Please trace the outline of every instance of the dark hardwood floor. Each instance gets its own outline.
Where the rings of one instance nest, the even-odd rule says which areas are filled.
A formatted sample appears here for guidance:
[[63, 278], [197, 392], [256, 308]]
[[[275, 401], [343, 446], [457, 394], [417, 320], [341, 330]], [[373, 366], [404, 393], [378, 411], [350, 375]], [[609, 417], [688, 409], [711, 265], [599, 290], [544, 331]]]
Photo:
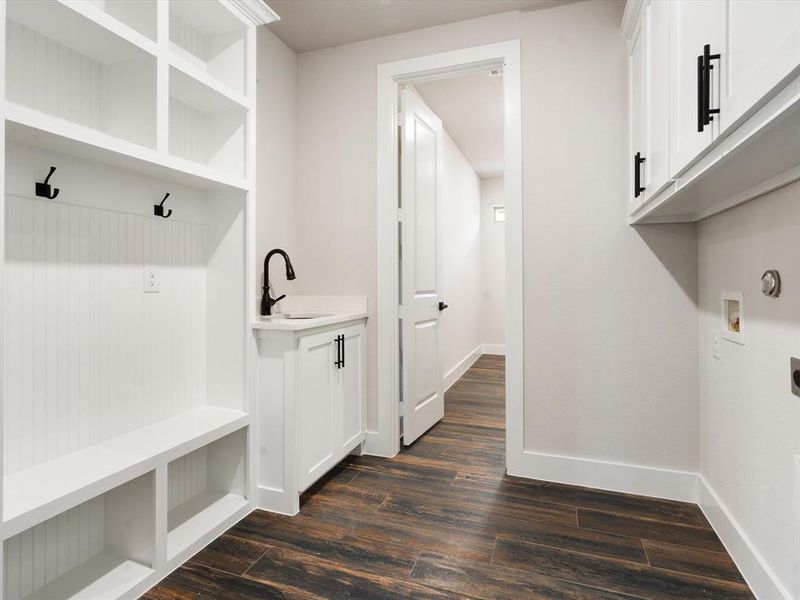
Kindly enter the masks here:
[[504, 360], [485, 355], [447, 392], [445, 419], [396, 458], [352, 457], [304, 495], [301, 513], [293, 518], [255, 511], [145, 596], [149, 600], [194, 599], [199, 600], [289, 598], [377, 598], [583, 599], [753, 599], [737, 569], [697, 506], [509, 477], [504, 474]]

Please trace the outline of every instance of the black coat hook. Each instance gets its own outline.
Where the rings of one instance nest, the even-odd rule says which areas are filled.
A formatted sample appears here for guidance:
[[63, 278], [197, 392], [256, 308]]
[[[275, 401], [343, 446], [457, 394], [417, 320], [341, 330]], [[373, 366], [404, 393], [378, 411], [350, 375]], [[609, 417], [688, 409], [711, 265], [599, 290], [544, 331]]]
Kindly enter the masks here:
[[159, 216], [163, 218], [169, 218], [173, 212], [170, 208], [165, 215], [164, 207], [164, 203], [170, 195], [170, 193], [166, 193], [165, 197], [162, 200], [160, 204], [154, 205], [154, 215]]
[[49, 180], [56, 170], [56, 166], [51, 166], [48, 176], [45, 178], [44, 182], [35, 182], [35, 190], [36, 196], [54, 200], [58, 195], [60, 190], [57, 188], [52, 188], [49, 184]]

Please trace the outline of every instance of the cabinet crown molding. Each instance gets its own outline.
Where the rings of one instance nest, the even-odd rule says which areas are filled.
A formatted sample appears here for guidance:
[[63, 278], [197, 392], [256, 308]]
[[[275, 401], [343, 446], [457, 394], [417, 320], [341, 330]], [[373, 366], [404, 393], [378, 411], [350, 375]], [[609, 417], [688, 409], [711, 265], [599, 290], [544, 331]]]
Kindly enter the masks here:
[[279, 15], [272, 10], [263, 0], [227, 0], [227, 3], [241, 14], [245, 18], [253, 24], [258, 26], [267, 24], [281, 19]]

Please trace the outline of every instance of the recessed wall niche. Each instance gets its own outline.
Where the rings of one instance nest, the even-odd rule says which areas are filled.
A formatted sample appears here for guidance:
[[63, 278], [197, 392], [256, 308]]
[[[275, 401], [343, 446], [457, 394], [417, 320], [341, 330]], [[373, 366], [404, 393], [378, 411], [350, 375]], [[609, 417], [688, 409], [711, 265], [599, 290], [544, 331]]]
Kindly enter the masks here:
[[743, 295], [739, 292], [722, 292], [721, 296], [722, 330], [722, 337], [730, 341], [740, 344], [744, 344], [743, 332], [744, 314]]

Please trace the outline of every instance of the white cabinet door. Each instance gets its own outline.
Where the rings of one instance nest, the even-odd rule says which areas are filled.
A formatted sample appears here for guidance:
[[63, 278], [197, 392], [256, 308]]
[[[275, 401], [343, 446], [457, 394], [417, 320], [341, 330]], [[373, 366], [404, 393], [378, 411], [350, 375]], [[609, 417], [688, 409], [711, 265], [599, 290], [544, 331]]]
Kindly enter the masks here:
[[646, 27], [647, 64], [646, 69], [647, 85], [646, 89], [647, 107], [647, 152], [644, 172], [645, 176], [645, 199], [649, 199], [663, 190], [670, 180], [669, 165], [669, 132], [670, 117], [669, 96], [670, 68], [669, 34], [670, 30], [670, 3], [663, 1], [653, 1], [645, 9], [645, 19], [641, 25]]
[[648, 125], [647, 108], [647, 7], [644, 7], [638, 30], [634, 35], [630, 49], [629, 60], [630, 116], [631, 149], [630, 210], [634, 210], [644, 202], [647, 188], [647, 174], [650, 168], [647, 162], [648, 146], [647, 125]]
[[722, 128], [727, 129], [763, 98], [788, 76], [793, 75], [800, 64], [800, 0], [726, 0], [727, 16], [725, 20], [727, 45], [721, 58], [723, 77], [723, 90], [720, 119]]
[[[705, 44], [710, 44], [712, 54], [723, 53], [724, 47], [725, 2], [721, 0], [677, 0], [671, 3], [672, 17], [670, 26], [671, 72], [671, 103], [670, 169], [672, 178], [698, 157], [719, 132], [719, 118], [715, 118], [702, 132], [698, 131], [699, 92], [698, 69], [698, 56], [702, 56]], [[712, 61], [710, 103], [712, 108], [719, 108], [720, 61]]]
[[338, 332], [326, 332], [301, 338], [298, 345], [297, 410], [299, 489], [303, 491], [340, 460], [340, 440], [337, 432], [341, 430], [341, 418], [338, 371], [334, 363], [337, 359], [335, 338]]
[[341, 384], [341, 420], [342, 426], [340, 438], [340, 449], [343, 456], [348, 453], [364, 439], [366, 414], [366, 404], [365, 400], [366, 386], [365, 359], [366, 346], [365, 341], [365, 327], [361, 324], [344, 329], [340, 332], [344, 340], [343, 365], [339, 372]]

